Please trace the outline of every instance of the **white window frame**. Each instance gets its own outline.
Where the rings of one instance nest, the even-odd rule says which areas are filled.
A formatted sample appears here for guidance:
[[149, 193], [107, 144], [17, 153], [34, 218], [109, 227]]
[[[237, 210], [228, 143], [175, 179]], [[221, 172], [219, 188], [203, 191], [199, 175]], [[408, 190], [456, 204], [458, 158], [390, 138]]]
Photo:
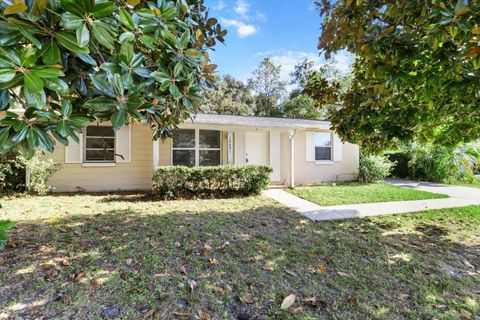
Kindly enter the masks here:
[[[98, 138], [98, 136], [87, 136], [87, 128], [84, 129], [83, 136], [83, 151], [82, 149], [83, 157], [83, 163], [88, 165], [89, 164], [105, 164], [107, 165], [116, 163], [116, 153], [117, 144], [115, 131], [114, 130], [114, 135], [111, 137], [104, 137], [104, 139], [112, 139], [114, 143], [114, 146], [113, 151], [114, 155], [113, 160], [87, 160], [87, 149], [92, 150], [102, 150], [104, 149], [94, 148], [87, 148], [87, 139], [90, 138]], [[112, 126], [102, 126], [105, 127], [111, 127], [112, 129]], [[97, 127], [95, 126], [88, 126], [91, 127]]]
[[[173, 162], [173, 152], [176, 150], [194, 150], [195, 152], [195, 165], [193, 166], [197, 167], [200, 166], [200, 151], [219, 151], [220, 155], [220, 161], [218, 165], [222, 165], [222, 132], [221, 130], [209, 129], [196, 129], [182, 128], [182, 130], [194, 130], [195, 134], [195, 146], [191, 148], [177, 148], [173, 146], [173, 137], [172, 139], [170, 159], [171, 159], [170, 164], [170, 165], [174, 165]], [[208, 131], [217, 131], [219, 135], [220, 141], [220, 147], [218, 148], [201, 148], [200, 145], [200, 132], [201, 130]]]
[[[314, 133], [314, 156], [315, 162], [319, 164], [326, 163], [333, 163], [333, 135], [331, 132], [319, 131]], [[330, 151], [330, 159], [316, 159], [316, 148], [317, 146], [315, 142], [316, 141], [315, 136], [318, 134], [329, 134], [330, 138], [330, 147], [329, 145]], [[325, 147], [323, 148], [328, 148], [326, 147]]]

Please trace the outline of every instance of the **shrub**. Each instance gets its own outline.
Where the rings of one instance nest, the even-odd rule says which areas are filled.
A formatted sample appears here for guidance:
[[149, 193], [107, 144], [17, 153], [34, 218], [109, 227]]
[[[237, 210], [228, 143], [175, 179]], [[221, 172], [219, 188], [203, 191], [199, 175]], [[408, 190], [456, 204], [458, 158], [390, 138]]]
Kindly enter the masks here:
[[473, 147], [448, 148], [442, 146], [420, 145], [408, 146], [397, 152], [384, 154], [391, 160], [396, 162], [391, 174], [395, 177], [434, 182], [447, 183], [469, 182], [474, 180], [474, 173], [477, 169], [477, 150]]
[[22, 161], [29, 172], [29, 180], [27, 184], [27, 190], [34, 193], [41, 195], [45, 195], [52, 191], [53, 188], [48, 184], [48, 179], [56, 173], [61, 168], [60, 164], [56, 163], [51, 159], [43, 159], [41, 153], [37, 152], [31, 159], [22, 158]]
[[4, 192], [7, 191], [12, 192], [19, 191], [23, 191], [25, 184], [25, 167], [22, 161], [18, 158], [18, 154], [15, 152], [8, 152], [8, 153], [0, 155], [0, 192]]
[[360, 158], [359, 169], [359, 180], [365, 183], [369, 183], [383, 180], [384, 178], [388, 176], [393, 168], [394, 163], [384, 156], [366, 155], [361, 154]]
[[394, 163], [394, 165], [390, 174], [391, 177], [406, 179], [410, 177], [410, 170], [409, 165], [410, 157], [410, 153], [406, 151], [398, 151], [396, 152], [388, 152], [384, 154], [390, 161]]
[[223, 166], [201, 167], [170, 166], [157, 169], [153, 178], [153, 194], [168, 199], [189, 198], [203, 198], [220, 197], [247, 196], [257, 194], [269, 185], [271, 168], [267, 166], [251, 165], [245, 165], [243, 166]]
[[11, 229], [15, 226], [15, 222], [9, 221], [0, 220], [0, 251], [2, 251], [3, 250], [8, 239], [7, 230]]

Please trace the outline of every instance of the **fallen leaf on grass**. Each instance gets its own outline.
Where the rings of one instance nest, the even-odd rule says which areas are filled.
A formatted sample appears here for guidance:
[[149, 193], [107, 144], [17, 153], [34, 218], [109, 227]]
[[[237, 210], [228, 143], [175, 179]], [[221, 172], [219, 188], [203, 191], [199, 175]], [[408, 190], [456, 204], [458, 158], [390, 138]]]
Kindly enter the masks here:
[[209, 258], [208, 261], [210, 265], [218, 265], [218, 263], [219, 263], [217, 259], [213, 258]]
[[143, 319], [147, 319], [151, 317], [155, 313], [156, 309], [152, 309], [148, 310], [143, 316]]
[[223, 288], [219, 287], [214, 287], [212, 288], [215, 293], [218, 294], [223, 294], [225, 290]]
[[321, 298], [317, 296], [312, 296], [314, 297], [308, 297], [302, 300], [306, 303], [313, 307], [325, 306], [325, 303]]
[[126, 264], [130, 266], [133, 262], [133, 259], [129, 258], [125, 261]]
[[180, 272], [183, 274], [187, 275], [188, 274], [187, 270], [185, 266], [181, 266], [180, 268]]
[[347, 299], [348, 302], [352, 304], [358, 304], [358, 302], [356, 298], [351, 296], [348, 296]]
[[288, 269], [285, 269], [285, 272], [290, 275], [295, 277], [298, 275], [296, 273]]
[[70, 264], [67, 258], [63, 258], [60, 262], [61, 265], [64, 266], [69, 266]]
[[350, 275], [344, 272], [343, 272], [340, 271], [336, 273], [340, 276], [346, 277]]
[[87, 274], [83, 271], [79, 271], [81, 272], [76, 272], [73, 276], [73, 281], [76, 282], [80, 282], [86, 275]]
[[316, 255], [314, 252], [311, 252], [307, 253], [308, 256], [313, 259], [314, 257], [315, 259]]
[[295, 303], [296, 299], [296, 295], [295, 294], [291, 294], [284, 298], [284, 299], [280, 307], [280, 309], [284, 310], [288, 309]]
[[224, 250], [226, 250], [229, 246], [230, 245], [229, 241], [225, 241], [220, 245], [219, 249], [223, 251]]
[[92, 288], [95, 290], [99, 287], [100, 283], [100, 282], [97, 278], [93, 278], [95, 279], [92, 279], [90, 283], [91, 283]]
[[303, 307], [291, 307], [289, 310], [292, 314], [297, 315], [302, 313], [303, 311]]
[[197, 312], [198, 316], [200, 320], [211, 320], [211, 318], [210, 314], [207, 314], [209, 313], [202, 311], [204, 310], [199, 309]]
[[461, 317], [466, 320], [472, 320], [473, 318], [472, 314], [468, 311], [464, 309], [461, 309], [460, 312]]
[[186, 317], [190, 316], [190, 313], [185, 312], [181, 312], [175, 311], [177, 312], [173, 312], [172, 315], [175, 317]]
[[193, 293], [197, 287], [197, 283], [192, 279], [188, 279], [187, 281], [188, 287], [190, 292]]
[[318, 268], [319, 271], [322, 272], [327, 272], [327, 267], [323, 265], [320, 265]]
[[64, 303], [68, 304], [72, 302], [72, 300], [73, 300], [71, 296], [67, 294], [63, 294], [59, 296], [59, 300], [60, 300]]
[[208, 255], [208, 254], [212, 249], [212, 247], [207, 244], [205, 244], [202, 249], [203, 256], [204, 255]]

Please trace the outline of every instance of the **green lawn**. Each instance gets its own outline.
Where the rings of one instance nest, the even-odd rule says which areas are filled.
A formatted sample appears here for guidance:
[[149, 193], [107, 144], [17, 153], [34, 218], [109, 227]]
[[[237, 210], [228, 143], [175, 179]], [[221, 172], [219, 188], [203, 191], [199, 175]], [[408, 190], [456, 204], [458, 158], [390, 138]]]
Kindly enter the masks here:
[[[156, 202], [136, 196], [77, 195], [79, 196], [13, 197], [1, 199], [0, 219], [12, 219], [18, 222], [5, 251], [0, 253], [0, 319], [18, 318], [75, 319], [210, 319], [238, 319], [240, 314], [245, 319], [456, 319], [480, 316], [480, 232], [480, 207], [476, 207], [372, 218], [314, 223], [266, 198], [254, 197], [245, 199]], [[279, 309], [283, 299], [291, 294], [296, 294], [295, 304], [288, 310]]]
[[449, 196], [441, 194], [433, 193], [407, 188], [389, 185], [380, 183], [376, 184], [368, 184], [348, 183], [350, 184], [330, 185], [306, 186], [289, 190], [292, 194], [323, 206], [380, 202], [395, 201], [446, 198]]

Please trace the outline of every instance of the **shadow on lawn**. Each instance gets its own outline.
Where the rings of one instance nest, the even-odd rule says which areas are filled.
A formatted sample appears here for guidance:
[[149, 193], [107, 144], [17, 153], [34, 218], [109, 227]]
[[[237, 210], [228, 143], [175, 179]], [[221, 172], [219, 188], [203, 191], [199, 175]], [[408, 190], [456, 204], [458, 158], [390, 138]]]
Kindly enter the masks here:
[[[73, 215], [56, 220], [19, 223], [5, 252], [0, 253], [0, 269], [4, 275], [0, 279], [0, 305], [6, 306], [3, 315], [7, 317], [20, 316], [56, 318], [138, 318], [149, 312], [161, 319], [174, 319], [174, 311], [190, 320], [201, 309], [218, 319], [236, 319], [239, 314], [250, 315], [252, 319], [287, 319], [294, 316], [278, 308], [285, 296], [293, 292], [298, 296], [296, 306], [304, 307], [302, 315], [316, 317], [370, 318], [387, 315], [396, 318], [431, 318], [458, 312], [457, 307], [480, 292], [480, 282], [469, 275], [464, 260], [479, 268], [478, 246], [470, 247], [447, 240], [448, 230], [437, 226], [424, 224], [417, 228], [419, 233], [394, 233], [397, 225], [391, 222], [376, 224], [367, 219], [313, 223], [291, 211], [276, 206], [254, 206], [243, 211], [229, 212], [218, 210], [167, 211], [161, 214], [137, 209], [133, 203], [130, 209], [115, 211], [106, 210], [95, 215]], [[319, 302], [301, 302], [305, 297], [317, 297]], [[194, 286], [190, 280], [195, 280], [196, 286], [191, 293], [188, 286]]]

